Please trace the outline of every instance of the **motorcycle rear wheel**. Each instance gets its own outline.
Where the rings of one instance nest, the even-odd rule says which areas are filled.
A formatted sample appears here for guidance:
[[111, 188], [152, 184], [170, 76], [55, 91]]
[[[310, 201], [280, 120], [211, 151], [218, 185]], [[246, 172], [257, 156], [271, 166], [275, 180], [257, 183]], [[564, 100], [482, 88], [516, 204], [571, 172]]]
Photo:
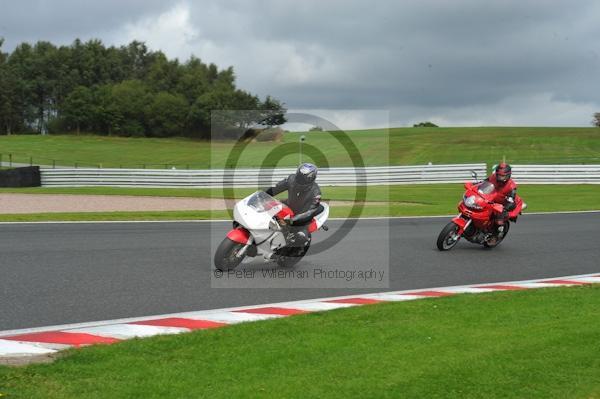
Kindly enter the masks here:
[[279, 254], [276, 259], [278, 266], [285, 268], [290, 268], [296, 265], [305, 256], [308, 251], [310, 247], [310, 240], [307, 245], [303, 248], [293, 247], [287, 247], [281, 252]]
[[245, 245], [241, 243], [236, 242], [227, 237], [226, 236], [217, 249], [214, 256], [214, 264], [217, 270], [226, 271], [235, 269], [242, 261], [244, 258], [244, 256], [238, 257], [237, 254]]
[[498, 246], [506, 237], [509, 231], [510, 227], [510, 222], [508, 221], [506, 221], [504, 225], [505, 231], [504, 229], [504, 233], [502, 237], [498, 237], [497, 241], [493, 244], [489, 244], [488, 242], [484, 242], [483, 245], [484, 247], [489, 248], [494, 248]]
[[461, 237], [454, 239], [457, 234], [459, 227], [453, 222], [449, 222], [442, 230], [439, 235], [437, 241], [437, 248], [441, 251], [446, 251], [450, 250], [457, 244]]

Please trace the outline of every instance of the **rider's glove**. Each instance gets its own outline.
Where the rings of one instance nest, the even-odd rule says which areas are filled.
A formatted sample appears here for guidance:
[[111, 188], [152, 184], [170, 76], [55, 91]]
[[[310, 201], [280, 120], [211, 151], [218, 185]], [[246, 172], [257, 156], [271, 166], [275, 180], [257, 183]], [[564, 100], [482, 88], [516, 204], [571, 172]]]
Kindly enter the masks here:
[[292, 222], [291, 218], [287, 217], [289, 218], [283, 218], [278, 220], [279, 224], [282, 226], [288, 226], [292, 224]]
[[510, 211], [511, 211], [516, 208], [516, 203], [515, 203], [513, 198], [509, 197], [507, 200], [508, 203], [507, 204], [505, 207], [505, 210]]

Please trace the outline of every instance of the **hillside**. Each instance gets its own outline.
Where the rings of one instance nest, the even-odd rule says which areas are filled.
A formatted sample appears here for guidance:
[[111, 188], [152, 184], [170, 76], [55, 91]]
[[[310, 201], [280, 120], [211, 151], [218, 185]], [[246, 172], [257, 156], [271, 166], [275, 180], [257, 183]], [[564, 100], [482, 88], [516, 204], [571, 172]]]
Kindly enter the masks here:
[[[396, 128], [389, 130], [367, 130], [346, 132], [349, 140], [359, 151], [366, 165], [395, 165], [486, 162], [492, 165], [504, 156], [511, 163], [600, 163], [600, 128], [537, 128], [487, 127], [483, 128]], [[56, 135], [0, 136], [0, 152], [3, 162], [7, 163], [12, 152], [12, 162], [29, 163], [32, 157], [34, 164], [56, 165], [101, 167], [192, 168], [223, 167], [233, 147], [233, 142], [209, 142], [179, 138], [162, 139], [152, 138], [126, 138], [89, 135], [85, 136]], [[352, 158], [357, 159], [355, 151], [348, 153], [337, 138], [344, 137], [341, 133], [307, 132], [285, 134], [284, 143], [297, 144], [302, 133], [306, 136], [304, 160], [310, 160], [311, 145], [324, 154], [329, 166], [352, 166]], [[248, 144], [240, 157], [238, 167], [259, 167], [270, 152], [282, 144], [270, 142], [257, 142]], [[298, 164], [299, 158], [293, 145], [289, 147], [292, 153], [279, 160], [279, 166], [292, 166]], [[271, 161], [262, 166], [273, 166], [275, 161]], [[278, 156], [284, 151], [280, 149], [273, 154]]]

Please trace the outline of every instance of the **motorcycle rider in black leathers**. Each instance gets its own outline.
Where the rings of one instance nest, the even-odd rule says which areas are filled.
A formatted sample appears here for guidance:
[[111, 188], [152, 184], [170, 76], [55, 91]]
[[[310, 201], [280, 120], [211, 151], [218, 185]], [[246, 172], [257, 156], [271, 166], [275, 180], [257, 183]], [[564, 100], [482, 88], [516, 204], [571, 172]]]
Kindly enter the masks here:
[[317, 167], [310, 163], [304, 163], [297, 168], [296, 173], [291, 175], [264, 191], [269, 195], [274, 196], [284, 191], [288, 190], [288, 198], [282, 202], [290, 207], [294, 214], [292, 218], [282, 221], [287, 231], [287, 235], [286, 239], [290, 245], [297, 246], [304, 246], [309, 239], [308, 227], [313, 218], [325, 209], [321, 204], [321, 192], [319, 186], [315, 181], [317, 176]]

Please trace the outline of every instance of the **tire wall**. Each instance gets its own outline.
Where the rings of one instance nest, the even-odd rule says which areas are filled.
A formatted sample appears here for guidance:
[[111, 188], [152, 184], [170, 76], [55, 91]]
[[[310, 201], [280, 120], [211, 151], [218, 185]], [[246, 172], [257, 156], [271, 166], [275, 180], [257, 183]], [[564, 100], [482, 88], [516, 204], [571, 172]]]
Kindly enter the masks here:
[[36, 187], [41, 186], [41, 180], [39, 166], [31, 166], [29, 167], [23, 167], [5, 170], [0, 170], [0, 187]]

